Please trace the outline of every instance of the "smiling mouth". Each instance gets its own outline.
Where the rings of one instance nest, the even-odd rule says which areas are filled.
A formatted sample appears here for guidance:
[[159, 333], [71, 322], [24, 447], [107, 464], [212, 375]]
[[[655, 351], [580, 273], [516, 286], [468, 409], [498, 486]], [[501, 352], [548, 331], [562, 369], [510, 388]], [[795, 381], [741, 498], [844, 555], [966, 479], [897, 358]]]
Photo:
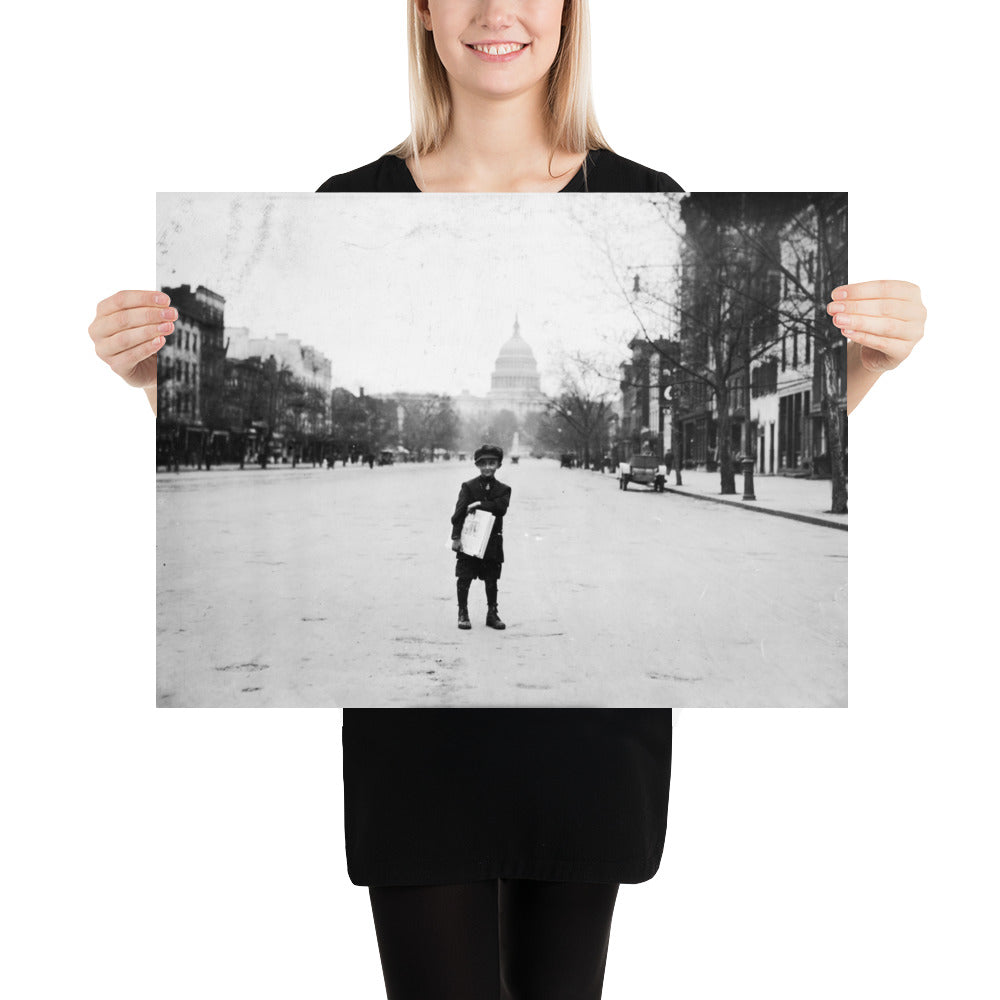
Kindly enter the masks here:
[[499, 56], [508, 55], [519, 51], [527, 47], [528, 43], [503, 43], [501, 44], [468, 44], [468, 47], [485, 55]]

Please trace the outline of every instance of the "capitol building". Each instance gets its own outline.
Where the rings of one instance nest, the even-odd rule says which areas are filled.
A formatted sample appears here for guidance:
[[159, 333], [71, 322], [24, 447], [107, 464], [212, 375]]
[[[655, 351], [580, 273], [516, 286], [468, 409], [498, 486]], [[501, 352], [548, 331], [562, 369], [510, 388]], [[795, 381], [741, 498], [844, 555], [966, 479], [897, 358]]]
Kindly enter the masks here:
[[502, 345], [495, 361], [491, 378], [491, 387], [486, 397], [475, 397], [464, 391], [454, 399], [456, 408], [461, 415], [468, 416], [477, 413], [494, 413], [506, 409], [522, 420], [528, 413], [542, 411], [545, 406], [545, 397], [541, 389], [537, 362], [530, 346], [521, 336], [519, 320], [515, 318], [513, 335]]

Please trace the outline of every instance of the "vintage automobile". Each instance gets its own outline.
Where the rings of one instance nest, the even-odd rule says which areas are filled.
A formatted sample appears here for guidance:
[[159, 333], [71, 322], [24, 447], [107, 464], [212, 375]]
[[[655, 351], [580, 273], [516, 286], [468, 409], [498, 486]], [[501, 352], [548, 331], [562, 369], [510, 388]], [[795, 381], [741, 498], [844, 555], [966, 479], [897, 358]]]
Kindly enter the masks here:
[[655, 492], [663, 492], [667, 474], [666, 466], [661, 464], [656, 456], [636, 454], [631, 456], [630, 461], [621, 463], [618, 468], [619, 486], [620, 490], [627, 490], [630, 483], [635, 483], [646, 486], [651, 486]]

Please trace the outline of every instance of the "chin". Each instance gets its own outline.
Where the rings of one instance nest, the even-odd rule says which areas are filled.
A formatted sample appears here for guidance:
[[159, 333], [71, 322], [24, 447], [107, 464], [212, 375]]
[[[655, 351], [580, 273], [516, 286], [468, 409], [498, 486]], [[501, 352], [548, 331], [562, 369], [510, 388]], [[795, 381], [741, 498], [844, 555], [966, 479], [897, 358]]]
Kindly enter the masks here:
[[530, 91], [539, 85], [539, 81], [530, 81], [516, 80], [512, 78], [481, 80], [470, 81], [467, 86], [467, 90], [484, 98], [501, 99], [511, 98]]
[[532, 90], [540, 86], [547, 86], [548, 72], [543, 73], [535, 78], [534, 67], [528, 64], [506, 63], [485, 63], [477, 60], [471, 66], [467, 61], [463, 63], [461, 71], [454, 74], [456, 81], [470, 91], [485, 97], [502, 98], [515, 96]]

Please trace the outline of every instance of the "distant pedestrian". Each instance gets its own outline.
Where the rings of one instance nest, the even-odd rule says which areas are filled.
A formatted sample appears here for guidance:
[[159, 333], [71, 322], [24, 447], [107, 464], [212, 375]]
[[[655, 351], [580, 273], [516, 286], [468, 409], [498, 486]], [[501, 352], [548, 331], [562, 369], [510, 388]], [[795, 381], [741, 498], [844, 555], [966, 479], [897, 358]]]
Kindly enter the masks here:
[[[494, 478], [503, 458], [503, 450], [496, 445], [484, 444], [474, 452], [474, 460], [479, 472], [479, 476], [462, 484], [452, 520], [452, 548], [456, 553], [456, 568], [458, 608], [458, 628], [466, 630], [472, 628], [468, 611], [468, 597], [472, 581], [477, 578], [484, 580], [488, 608], [486, 626], [500, 630], [507, 628], [498, 613], [498, 584], [504, 558], [503, 552], [502, 523], [510, 502], [511, 488]], [[461, 551], [461, 534], [467, 515], [477, 509], [495, 516], [488, 543], [482, 558], [469, 555]]]
[[673, 464], [673, 453], [671, 449], [668, 449], [664, 455], [664, 462], [666, 469], [666, 473], [668, 476], [671, 472]]

